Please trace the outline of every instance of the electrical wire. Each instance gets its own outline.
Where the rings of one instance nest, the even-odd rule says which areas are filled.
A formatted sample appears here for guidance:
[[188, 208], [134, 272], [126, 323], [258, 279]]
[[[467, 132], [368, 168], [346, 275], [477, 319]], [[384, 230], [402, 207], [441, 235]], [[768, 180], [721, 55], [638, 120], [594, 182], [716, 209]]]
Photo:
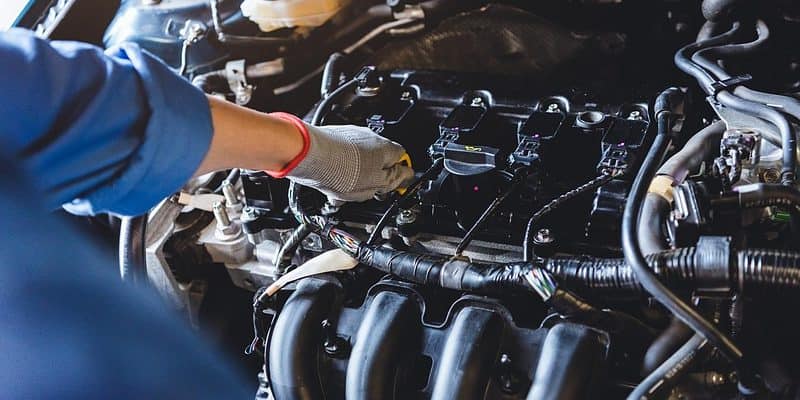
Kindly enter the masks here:
[[541, 297], [543, 301], [547, 301], [555, 292], [557, 288], [557, 285], [552, 275], [547, 271], [541, 268], [535, 267], [530, 270], [530, 272], [524, 275], [525, 279], [539, 296]]
[[366, 244], [371, 245], [375, 243], [380, 236], [382, 231], [388, 223], [391, 216], [393, 216], [401, 206], [406, 203], [408, 199], [415, 195], [421, 188], [424, 183], [430, 180], [439, 174], [443, 166], [443, 158], [437, 158], [433, 163], [420, 177], [409, 186], [403, 194], [399, 197], [388, 207], [379, 220], [366, 242]]
[[530, 217], [526, 226], [523, 242], [523, 260], [527, 262], [531, 261], [533, 257], [533, 242], [534, 230], [538, 221], [544, 216], [548, 214], [565, 202], [581, 194], [602, 186], [612, 180], [617, 175], [604, 173], [603, 174], [578, 187], [567, 192], [554, 199], [541, 208]]
[[475, 234], [477, 234], [492, 214], [493, 214], [503, 201], [517, 189], [523, 180], [522, 176], [518, 173], [513, 176], [511, 185], [494, 199], [469, 229], [457, 246], [454, 252], [454, 257], [459, 257], [472, 241]]

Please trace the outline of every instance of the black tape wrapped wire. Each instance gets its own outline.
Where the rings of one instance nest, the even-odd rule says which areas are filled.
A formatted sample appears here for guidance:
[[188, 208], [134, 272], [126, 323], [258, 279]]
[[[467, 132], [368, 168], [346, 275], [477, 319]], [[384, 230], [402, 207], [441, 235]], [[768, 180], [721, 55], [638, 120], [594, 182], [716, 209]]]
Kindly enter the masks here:
[[[524, 276], [534, 268], [540, 268], [550, 273], [562, 287], [595, 294], [645, 294], [644, 290], [633, 270], [623, 258], [575, 257], [555, 257], [547, 259], [537, 259], [530, 263], [510, 263], [506, 264], [476, 263], [439, 256], [420, 254], [395, 250], [387, 247], [360, 245], [357, 259], [366, 265], [415, 283], [486, 294], [532, 291]], [[738, 291], [755, 294], [778, 290], [792, 290], [800, 288], [800, 252], [764, 249], [749, 249], [711, 256], [706, 248], [688, 247], [656, 253], [646, 257], [647, 266], [665, 283], [682, 290], [691, 290], [723, 285]]]

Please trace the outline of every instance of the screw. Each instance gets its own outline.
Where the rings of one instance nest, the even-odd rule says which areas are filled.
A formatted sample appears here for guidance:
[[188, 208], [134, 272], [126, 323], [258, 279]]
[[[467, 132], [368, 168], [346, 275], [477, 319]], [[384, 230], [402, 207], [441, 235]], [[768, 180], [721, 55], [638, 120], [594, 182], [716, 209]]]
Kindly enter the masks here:
[[401, 95], [401, 100], [407, 100], [411, 99], [411, 93], [408, 91], [403, 91]]
[[555, 238], [550, 230], [546, 228], [542, 228], [537, 231], [534, 237], [534, 241], [539, 244], [549, 244], [555, 241]]
[[499, 376], [500, 386], [502, 391], [508, 394], [512, 394], [516, 391], [517, 387], [518, 380], [514, 373], [511, 363], [511, 358], [507, 354], [503, 354], [500, 356], [499, 365], [500, 374]]
[[338, 357], [346, 355], [348, 351], [347, 342], [338, 336], [334, 327], [331, 322], [326, 319], [322, 321], [321, 328], [322, 328], [323, 344], [323, 348], [328, 355], [332, 357]]
[[239, 204], [238, 195], [234, 187], [230, 181], [226, 179], [222, 183], [221, 188], [222, 186], [222, 192], [225, 198], [226, 203], [230, 206], [235, 206]]
[[223, 228], [230, 227], [231, 223], [230, 219], [224, 204], [222, 201], [218, 201], [213, 203], [212, 207], [213, 213], [217, 222], [218, 226]]
[[636, 110], [634, 110], [630, 112], [627, 118], [627, 119], [632, 120], [640, 120], [642, 119], [642, 115], [640, 111]]
[[416, 218], [416, 214], [411, 210], [409, 209], [405, 209], [401, 211], [400, 212], [397, 217], [396, 220], [398, 224], [409, 224], [415, 222]]
[[474, 97], [471, 101], [471, 105], [474, 106], [482, 106], [484, 103], [482, 98], [480, 97]]
[[558, 103], [552, 103], [547, 106], [546, 111], [548, 113], [560, 113], [561, 111], [560, 107]]

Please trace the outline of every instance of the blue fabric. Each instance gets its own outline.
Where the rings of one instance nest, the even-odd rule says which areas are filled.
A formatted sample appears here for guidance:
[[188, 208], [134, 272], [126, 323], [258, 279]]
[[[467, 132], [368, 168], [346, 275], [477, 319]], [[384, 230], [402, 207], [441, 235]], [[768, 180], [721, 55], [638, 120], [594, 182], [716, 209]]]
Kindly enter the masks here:
[[196, 169], [210, 144], [211, 125], [206, 98], [158, 61], [131, 45], [109, 51], [110, 58], [97, 48], [75, 43], [48, 43], [20, 30], [0, 34], [0, 189], [0, 332], [0, 398], [5, 399], [241, 399], [250, 398], [254, 388], [235, 375], [227, 360], [195, 334], [152, 293], [122, 284], [117, 276], [114, 258], [47, 211], [67, 202], [69, 209], [87, 213], [109, 211], [126, 214], [139, 214], [180, 187]]
[[4, 233], [0, 239], [0, 399], [251, 399], [256, 384], [247, 384], [234, 373], [230, 363], [205, 341], [195, 335], [178, 317], [165, 310], [165, 305], [151, 292], [123, 285], [115, 271], [115, 260], [43, 208], [8, 163], [0, 161], [0, 187], [5, 188], [0, 200], [0, 224]]
[[193, 174], [207, 152], [213, 133], [208, 103], [203, 93], [172, 72], [167, 66], [131, 43], [104, 51], [93, 46], [72, 42], [50, 42], [37, 38], [27, 30], [13, 29], [0, 36], [0, 151], [18, 161], [44, 198], [45, 206], [53, 208], [63, 204], [71, 212], [81, 214], [108, 212], [127, 215], [141, 214], [160, 200], [179, 189]]

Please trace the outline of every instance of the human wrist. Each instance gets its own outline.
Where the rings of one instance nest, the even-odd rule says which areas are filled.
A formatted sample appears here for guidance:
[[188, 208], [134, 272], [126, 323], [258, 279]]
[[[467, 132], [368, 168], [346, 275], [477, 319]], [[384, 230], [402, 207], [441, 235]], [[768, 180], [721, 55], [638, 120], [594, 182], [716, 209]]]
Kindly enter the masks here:
[[[276, 112], [268, 114], [271, 117], [276, 118], [291, 125], [289, 129], [289, 142], [295, 142], [302, 141], [301, 145], [286, 146], [285, 152], [287, 155], [285, 164], [279, 170], [265, 170], [266, 173], [275, 178], [284, 178], [302, 162], [308, 154], [311, 144], [310, 136], [307, 125], [301, 119], [289, 113]], [[301, 149], [297, 151], [298, 146]]]

